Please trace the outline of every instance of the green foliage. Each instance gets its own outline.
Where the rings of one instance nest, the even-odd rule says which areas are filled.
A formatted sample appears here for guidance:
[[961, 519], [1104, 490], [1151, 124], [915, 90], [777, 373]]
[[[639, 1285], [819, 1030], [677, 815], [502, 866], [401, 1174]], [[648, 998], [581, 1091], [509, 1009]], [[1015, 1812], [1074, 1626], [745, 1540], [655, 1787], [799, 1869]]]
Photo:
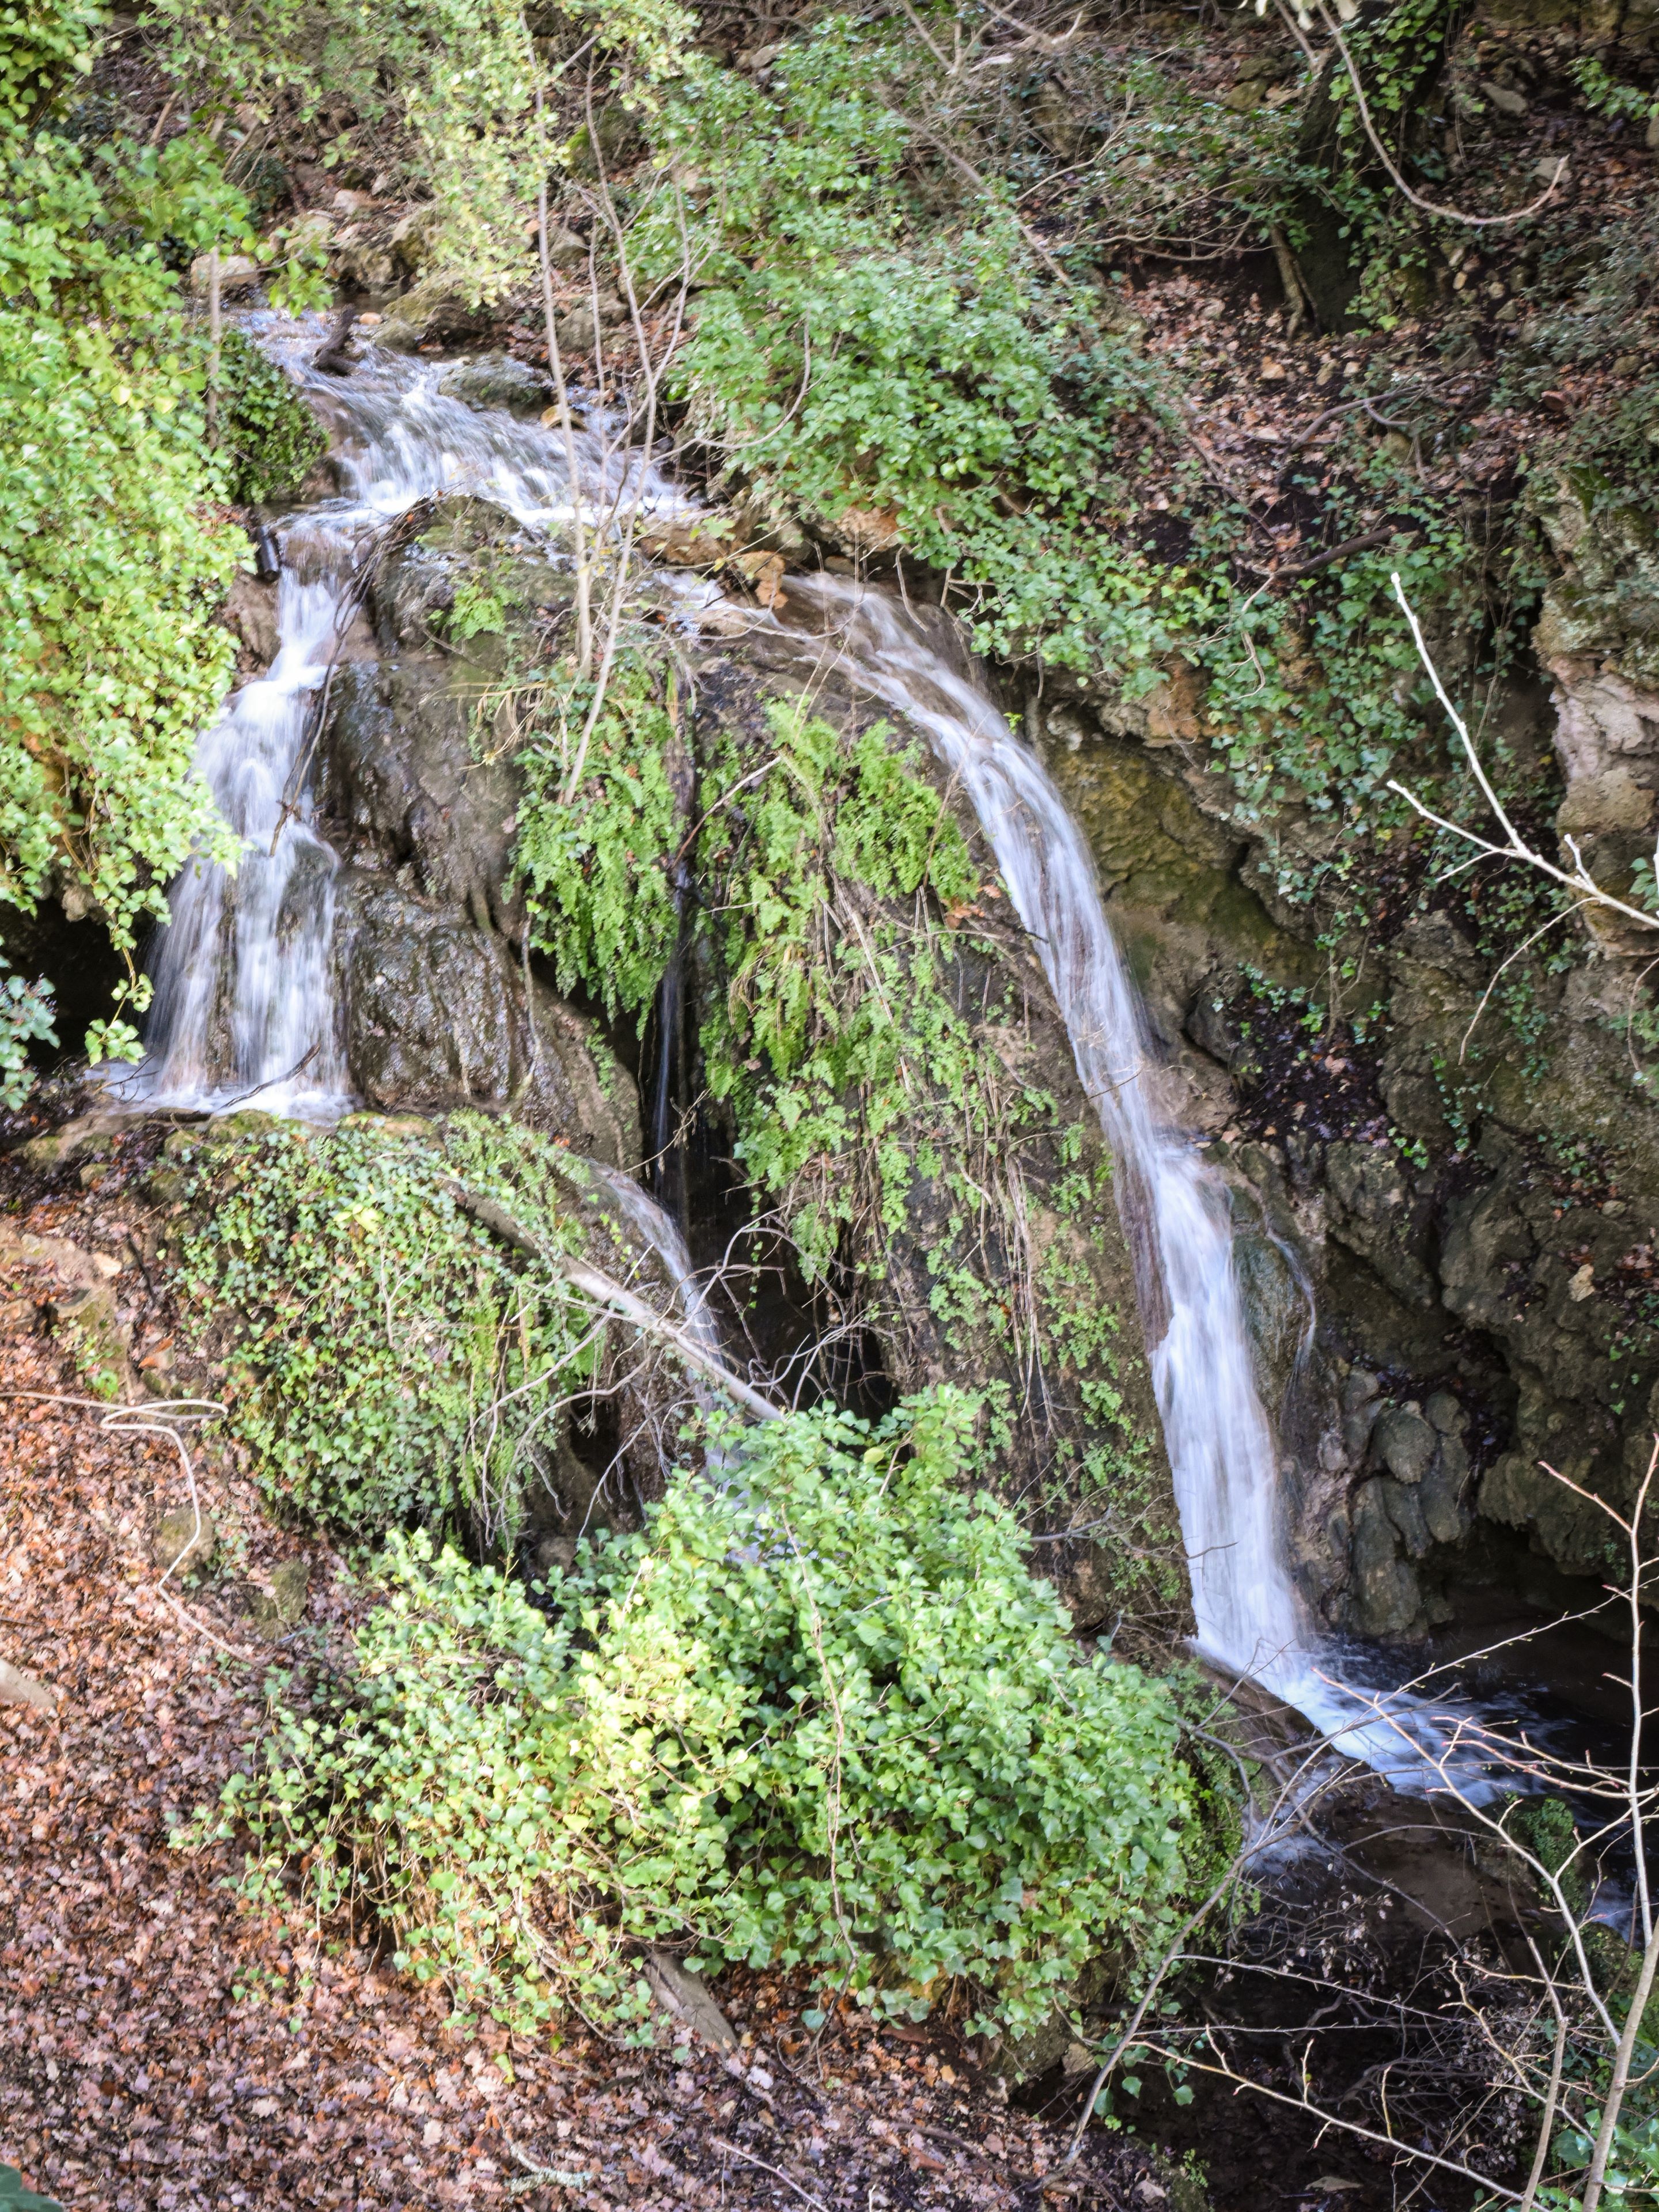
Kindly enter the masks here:
[[[239, 199], [211, 175], [199, 141], [170, 166], [129, 148], [88, 150], [49, 127], [56, 97], [90, 65], [94, 15], [69, 3], [29, 12], [27, 38], [12, 21], [0, 46], [0, 412], [7, 423], [8, 465], [0, 489], [0, 900], [29, 911], [55, 889], [98, 909], [117, 948], [130, 954], [148, 921], [164, 913], [163, 886], [196, 848], [233, 857], [191, 763], [196, 735], [222, 696], [234, 643], [212, 615], [246, 551], [245, 539], [212, 507], [221, 489], [204, 442], [204, 356], [179, 316], [176, 284], [158, 241], [164, 233], [191, 243], [213, 208], [230, 221]], [[129, 1024], [96, 1023], [88, 1042], [94, 1056], [135, 1047]], [[135, 979], [125, 995], [142, 1006], [145, 988]]]
[[896, 757], [882, 726], [847, 742], [830, 726], [781, 702], [770, 709], [774, 748], [757, 769], [744, 746], [724, 744], [708, 774], [698, 870], [723, 991], [705, 1018], [702, 1036], [711, 1093], [732, 1101], [739, 1132], [736, 1154], [759, 1189], [785, 1199], [790, 1228], [810, 1280], [829, 1268], [843, 1225], [867, 1212], [878, 1251], [882, 1231], [904, 1226], [915, 1176], [937, 1176], [982, 1146], [1000, 1067], [947, 988], [955, 933], [939, 916], [972, 897], [977, 877], [961, 832], [935, 790], [915, 775], [915, 753]]
[[9, 2166], [0, 2165], [0, 2212], [62, 2212], [57, 2202], [23, 2188], [20, 2170]]
[[459, 2002], [526, 2026], [567, 2003], [599, 2022], [641, 2021], [647, 1997], [628, 1953], [637, 1940], [690, 1940], [702, 1960], [807, 1966], [819, 1986], [918, 2018], [965, 1982], [974, 2032], [1032, 2029], [1105, 1941], [1152, 1948], [1170, 1929], [1192, 1808], [1168, 1692], [1133, 1667], [1079, 1658], [1053, 1590], [1028, 1576], [1013, 1520], [986, 1494], [972, 1495], [974, 1401], [947, 1389], [911, 1399], [876, 1429], [831, 1410], [797, 1414], [734, 1438], [738, 1480], [677, 1474], [644, 1534], [598, 1539], [538, 1613], [513, 1583], [417, 1542], [392, 1549], [388, 1599], [361, 1631], [354, 1673], [319, 1684], [309, 1707], [278, 1702], [254, 1772], [232, 1778], [223, 1804], [251, 1832], [250, 1887], [268, 1895], [295, 1865], [320, 1911], [362, 1893], [394, 1924], [405, 1967], [447, 1981]]
[[1629, 119], [1645, 125], [1659, 110], [1659, 94], [1623, 83], [1613, 77], [1598, 58], [1589, 55], [1577, 58], [1568, 64], [1568, 73], [1575, 82], [1588, 108], [1613, 118]]
[[192, 1209], [170, 1260], [172, 1279], [186, 1317], [227, 1331], [232, 1425], [256, 1449], [260, 1480], [277, 1504], [370, 1541], [395, 1524], [451, 1522], [462, 1511], [485, 1543], [511, 1549], [538, 1443], [568, 1391], [591, 1376], [596, 1358], [585, 1313], [552, 1269], [513, 1257], [455, 1206], [454, 1181], [501, 1193], [553, 1249], [568, 1249], [573, 1229], [556, 1212], [556, 1149], [526, 1130], [459, 1115], [441, 1133], [399, 1134], [366, 1118], [322, 1133], [246, 1115], [206, 1139], [174, 1147]]
[[605, 76], [644, 98], [654, 76], [675, 65], [691, 21], [674, 0], [576, 0], [569, 8], [538, 10], [534, 37], [523, 0], [270, 0], [225, 13], [205, 13], [185, 0], [147, 0], [145, 16], [157, 56], [197, 112], [252, 112], [285, 132], [317, 131], [324, 139], [319, 161], [345, 181], [368, 185], [374, 175], [434, 210], [426, 240], [431, 274], [443, 274], [476, 301], [493, 300], [529, 272], [523, 225], [536, 198], [538, 172], [562, 158], [556, 130], [544, 139], [534, 107], [537, 83], [556, 87], [559, 59], [597, 46]]
[[[40, 982], [27, 983], [17, 975], [0, 972], [0, 1105], [11, 1111], [21, 1108], [33, 1086], [33, 1074], [27, 1063], [27, 1047], [33, 1040], [55, 1044], [58, 1042], [54, 1025], [55, 1009], [49, 988]], [[10, 964], [0, 955], [0, 971], [7, 971]]]
[[672, 678], [647, 651], [635, 647], [617, 654], [574, 796], [566, 802], [570, 769], [591, 704], [592, 686], [573, 679], [546, 696], [535, 717], [542, 726], [519, 758], [526, 789], [518, 812], [517, 867], [527, 884], [527, 903], [534, 944], [554, 959], [561, 990], [580, 981], [614, 1015], [620, 1011], [638, 1016], [648, 1006], [674, 949], [678, 926], [672, 878], [676, 855], [685, 833], [670, 771], [673, 757], [683, 752]]
[[[1603, 2187], [1603, 2203], [1650, 2206], [1659, 2201], [1659, 2117], [1650, 2116], [1616, 2123]], [[1569, 2173], [1587, 2170], [1601, 2115], [1594, 2108], [1586, 2113], [1583, 2126], [1564, 2129], [1551, 2147], [1560, 2167]], [[1571, 2182], [1544, 2185], [1534, 2200], [1543, 2212], [1583, 2212], [1583, 2198]]]
[[[835, 15], [791, 46], [763, 90], [731, 72], [696, 70], [667, 99], [655, 131], [662, 157], [720, 181], [703, 198], [690, 243], [702, 289], [679, 374], [703, 431], [790, 506], [834, 523], [857, 509], [951, 578], [984, 646], [1031, 650], [1076, 668], [1133, 673], [1169, 641], [1173, 617], [1198, 588], [1182, 571], [1154, 571], [1121, 531], [1131, 474], [1159, 449], [1165, 405], [1157, 380], [1127, 341], [1100, 331], [1099, 300], [1055, 285], [1036, 261], [1020, 225], [994, 191], [960, 224], [925, 219], [903, 173], [920, 142], [884, 89], [897, 52], [864, 27]], [[638, 250], [665, 270], [680, 257], [678, 212], [654, 206]]]
[[327, 437], [287, 377], [240, 332], [231, 331], [224, 340], [221, 356], [220, 453], [230, 497], [240, 503], [250, 504], [294, 497], [311, 465], [327, 450]]

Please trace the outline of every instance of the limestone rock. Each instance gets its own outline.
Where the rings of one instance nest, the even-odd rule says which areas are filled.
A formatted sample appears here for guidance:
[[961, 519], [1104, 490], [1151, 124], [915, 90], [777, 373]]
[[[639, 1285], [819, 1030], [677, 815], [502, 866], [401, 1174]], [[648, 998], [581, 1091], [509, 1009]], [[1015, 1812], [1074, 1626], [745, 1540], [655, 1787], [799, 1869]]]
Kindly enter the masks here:
[[242, 649], [238, 664], [243, 674], [262, 673], [275, 659], [278, 644], [276, 586], [248, 572], [240, 572], [220, 611], [219, 619], [236, 635]]
[[115, 1289], [111, 1282], [99, 1282], [70, 1291], [52, 1302], [52, 1316], [58, 1334], [94, 1388], [112, 1395], [125, 1378], [127, 1367], [128, 1334], [118, 1315]]
[[46, 1713], [55, 1711], [61, 1698], [58, 1691], [33, 1675], [0, 1659], [0, 1704], [20, 1705]]
[[1392, 1407], [1381, 1416], [1373, 1432], [1373, 1444], [1390, 1474], [1401, 1484], [1415, 1485], [1420, 1482], [1428, 1470], [1440, 1443], [1435, 1429], [1419, 1414], [1407, 1408]]
[[1391, 1146], [1340, 1142], [1329, 1145], [1325, 1156], [1326, 1182], [1331, 1201], [1330, 1231], [1366, 1261], [1395, 1294], [1413, 1304], [1430, 1304], [1435, 1297], [1435, 1283], [1424, 1255], [1422, 1235], [1403, 1165]]
[[1351, 1605], [1353, 1626], [1361, 1633], [1376, 1637], [1398, 1636], [1412, 1627], [1421, 1608], [1417, 1580], [1409, 1564], [1399, 1556], [1398, 1531], [1386, 1504], [1383, 1482], [1375, 1477], [1362, 1485], [1353, 1498], [1352, 1551], [1353, 1581]]
[[1429, 1549], [1431, 1539], [1416, 1489], [1390, 1479], [1381, 1482], [1382, 1501], [1391, 1522], [1406, 1543], [1407, 1550], [1413, 1559], [1422, 1558]]
[[544, 376], [507, 355], [496, 352], [459, 364], [446, 372], [438, 386], [442, 395], [479, 410], [501, 407], [520, 415], [539, 414], [552, 395]]
[[574, 1148], [614, 1165], [638, 1157], [639, 1136], [631, 1082], [586, 1022], [532, 977], [526, 1002], [526, 978], [506, 939], [455, 909], [423, 901], [399, 885], [357, 876], [349, 881], [343, 896], [348, 1064], [355, 1088], [376, 1109], [441, 1111], [467, 1106], [512, 1110], [520, 1119], [567, 1137]]
[[1437, 1455], [1422, 1478], [1417, 1493], [1419, 1507], [1429, 1534], [1437, 1543], [1455, 1544], [1468, 1533], [1471, 1519], [1462, 1503], [1468, 1470], [1468, 1456], [1461, 1442], [1452, 1436], [1443, 1437]]
[[441, 212], [435, 204], [427, 203], [410, 209], [393, 227], [387, 240], [388, 251], [398, 265], [415, 276], [425, 268], [442, 220]]
[[149, 1548], [152, 1562], [160, 1571], [182, 1576], [204, 1571], [210, 1567], [217, 1554], [217, 1533], [212, 1516], [204, 1511], [198, 1522], [195, 1511], [188, 1504], [165, 1514], [157, 1523]]
[[731, 2051], [738, 2049], [738, 2036], [701, 1978], [659, 1946], [647, 1948], [641, 1960], [645, 1977], [659, 2004], [712, 2048]]
[[17, 1149], [16, 1157], [27, 1166], [40, 1173], [51, 1173], [64, 1169], [95, 1152], [107, 1152], [112, 1134], [125, 1125], [123, 1115], [96, 1111], [67, 1121], [56, 1128], [27, 1140]]
[[250, 1603], [249, 1614], [255, 1626], [270, 1636], [281, 1636], [297, 1626], [304, 1616], [308, 1597], [310, 1569], [303, 1560], [289, 1560], [277, 1566], [271, 1573], [270, 1595], [256, 1592]]
[[[256, 289], [263, 275], [260, 264], [250, 256], [222, 254], [219, 258], [219, 284], [222, 299], [244, 295]], [[189, 275], [191, 290], [205, 298], [211, 285], [211, 255], [203, 252], [191, 260]]]
[[425, 343], [448, 341], [467, 337], [488, 326], [489, 312], [471, 301], [458, 279], [440, 273], [427, 276], [392, 305], [385, 321], [372, 329], [374, 342], [392, 350], [411, 352]]

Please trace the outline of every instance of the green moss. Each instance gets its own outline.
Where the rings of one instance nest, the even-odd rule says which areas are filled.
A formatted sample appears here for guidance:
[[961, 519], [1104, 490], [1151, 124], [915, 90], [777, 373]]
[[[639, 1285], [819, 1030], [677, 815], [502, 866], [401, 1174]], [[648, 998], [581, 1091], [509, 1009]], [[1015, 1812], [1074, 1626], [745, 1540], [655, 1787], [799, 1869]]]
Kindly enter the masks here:
[[489, 1547], [510, 1550], [550, 1417], [594, 1370], [588, 1315], [550, 1268], [510, 1255], [455, 1206], [454, 1181], [501, 1193], [554, 1249], [570, 1249], [579, 1234], [561, 1205], [557, 1149], [526, 1130], [459, 1115], [442, 1132], [413, 1133], [365, 1119], [318, 1133], [281, 1124], [213, 1134], [179, 1151], [191, 1212], [169, 1257], [169, 1275], [188, 1322], [219, 1333], [229, 1364], [230, 1425], [253, 1448], [259, 1481], [275, 1504], [361, 1540], [378, 1540], [391, 1526], [467, 1524]]

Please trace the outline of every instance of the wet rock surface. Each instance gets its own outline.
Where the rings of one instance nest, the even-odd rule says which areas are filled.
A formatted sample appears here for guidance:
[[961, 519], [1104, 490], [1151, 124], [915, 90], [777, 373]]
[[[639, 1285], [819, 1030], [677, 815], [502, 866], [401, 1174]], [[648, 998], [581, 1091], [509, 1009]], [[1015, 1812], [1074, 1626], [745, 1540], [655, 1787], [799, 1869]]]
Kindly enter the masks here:
[[614, 1165], [631, 1164], [639, 1156], [640, 1139], [632, 1082], [588, 1024], [520, 964], [507, 940], [459, 908], [425, 900], [399, 884], [359, 874], [349, 878], [342, 898], [348, 1063], [355, 1087], [375, 1108], [438, 1111], [469, 1106], [504, 1112], [567, 1138], [574, 1148]]
[[[1046, 761], [1092, 842], [1115, 925], [1131, 950], [1153, 1029], [1239, 1197], [1239, 1262], [1248, 1289], [1256, 1273], [1251, 1215], [1270, 1213], [1304, 1269], [1320, 1314], [1319, 1341], [1285, 1407], [1287, 1534], [1306, 1591], [1332, 1624], [1384, 1638], [1420, 1637], [1444, 1616], [1451, 1582], [1512, 1574], [1516, 1547], [1575, 1577], [1604, 1572], [1613, 1524], [1547, 1469], [1619, 1505], [1633, 1497], [1659, 1414], [1659, 1301], [1650, 1295], [1659, 1243], [1659, 1115], [1632, 1073], [1631, 932], [1600, 921], [1588, 963], [1543, 989], [1538, 1046], [1516, 1049], [1481, 999], [1492, 975], [1453, 914], [1418, 913], [1364, 948], [1367, 987], [1388, 1017], [1360, 1043], [1348, 1031], [1311, 1043], [1290, 1012], [1266, 1019], [1251, 975], [1278, 993], [1328, 997], [1310, 923], [1267, 888], [1258, 842], [1231, 830], [1225, 788], [1200, 745], [1158, 743], [1145, 713], [1085, 696], [1045, 708], [1036, 729]], [[1551, 520], [1565, 562], [1538, 630], [1554, 695], [1518, 687], [1502, 711], [1558, 753], [1566, 787], [1559, 821], [1604, 881], [1626, 881], [1659, 817], [1659, 718], [1641, 612], [1652, 555], [1643, 532], [1589, 523], [1565, 487]], [[1274, 834], [1305, 859], [1319, 854], [1321, 833], [1289, 819]], [[1343, 1398], [1352, 1362], [1380, 1395]]]

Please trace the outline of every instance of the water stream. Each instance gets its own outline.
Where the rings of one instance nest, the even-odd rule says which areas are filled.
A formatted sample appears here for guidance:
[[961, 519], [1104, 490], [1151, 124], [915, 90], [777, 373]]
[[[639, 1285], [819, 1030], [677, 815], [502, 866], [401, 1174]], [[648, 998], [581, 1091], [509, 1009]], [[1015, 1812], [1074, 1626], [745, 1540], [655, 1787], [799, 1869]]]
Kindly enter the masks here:
[[[1411, 1698], [1376, 1698], [1336, 1679], [1332, 1650], [1309, 1619], [1284, 1561], [1275, 1434], [1257, 1392], [1237, 1270], [1228, 1195], [1167, 1111], [1139, 1000], [1106, 915], [1090, 849], [1051, 778], [967, 665], [943, 650], [930, 611], [915, 611], [892, 593], [830, 575], [789, 577], [787, 596], [822, 634], [844, 676], [925, 733], [972, 804], [1021, 922], [1036, 946], [1068, 1031], [1079, 1073], [1111, 1149], [1121, 1213], [1134, 1262], [1143, 1321], [1189, 1569], [1198, 1651], [1218, 1668], [1249, 1677], [1297, 1709], [1345, 1751], [1411, 1787], [1433, 1782], [1432, 1759], [1444, 1755], [1449, 1726]], [[1455, 1759], [1460, 1784], [1479, 1788], [1478, 1760]]]
[[[327, 325], [262, 313], [242, 319], [243, 327], [289, 373], [331, 431], [343, 492], [272, 526], [279, 561], [277, 657], [267, 674], [242, 685], [198, 747], [197, 763], [228, 823], [246, 842], [235, 872], [202, 860], [183, 872], [168, 893], [172, 918], [151, 953], [155, 993], [143, 1064], [113, 1085], [131, 1103], [216, 1111], [245, 1101], [268, 1110], [319, 1119], [337, 1118], [353, 1102], [343, 1049], [335, 939], [336, 857], [313, 827], [313, 775], [329, 668], [344, 644], [356, 607], [355, 581], [378, 533], [421, 499], [469, 493], [490, 500], [538, 535], [568, 528], [574, 511], [562, 436], [501, 409], [477, 410], [442, 389], [450, 367], [370, 349], [349, 378], [331, 376], [309, 365]], [[583, 513], [592, 528], [629, 505], [653, 513], [680, 513], [689, 502], [659, 472], [583, 427], [574, 439]]]
[[[789, 578], [788, 598], [861, 688], [926, 733], [971, 801], [1066, 1021], [1079, 1075], [1111, 1147], [1190, 1569], [1198, 1650], [1218, 1668], [1250, 1677], [1299, 1710], [1348, 1752], [1403, 1781], [1420, 1780], [1443, 1731], [1407, 1700], [1380, 1720], [1337, 1680], [1284, 1565], [1274, 1434], [1255, 1390], [1225, 1194], [1165, 1110], [1138, 999], [1106, 918], [1089, 849], [1054, 784], [964, 663], [947, 653], [928, 621], [886, 592], [822, 575]], [[443, 367], [374, 351], [343, 380], [306, 365], [320, 331], [270, 318], [253, 325], [333, 430], [343, 493], [281, 525], [280, 650], [269, 675], [244, 685], [202, 743], [199, 763], [228, 820], [249, 842], [235, 876], [206, 864], [185, 873], [172, 890], [173, 923], [160, 939], [147, 1056], [128, 1093], [149, 1103], [215, 1108], [246, 1097], [271, 1109], [326, 1118], [349, 1105], [333, 942], [337, 860], [313, 828], [310, 789], [318, 695], [352, 602], [352, 576], [375, 532], [422, 496], [470, 492], [491, 499], [533, 531], [556, 537], [571, 519], [572, 496], [561, 439], [538, 422], [471, 408], [442, 391]], [[578, 459], [585, 508], [595, 515], [631, 502], [676, 512], [690, 504], [660, 475], [583, 433]], [[661, 1255], [697, 1333], [718, 1339], [673, 1224], [628, 1176], [604, 1177], [635, 1231]]]

